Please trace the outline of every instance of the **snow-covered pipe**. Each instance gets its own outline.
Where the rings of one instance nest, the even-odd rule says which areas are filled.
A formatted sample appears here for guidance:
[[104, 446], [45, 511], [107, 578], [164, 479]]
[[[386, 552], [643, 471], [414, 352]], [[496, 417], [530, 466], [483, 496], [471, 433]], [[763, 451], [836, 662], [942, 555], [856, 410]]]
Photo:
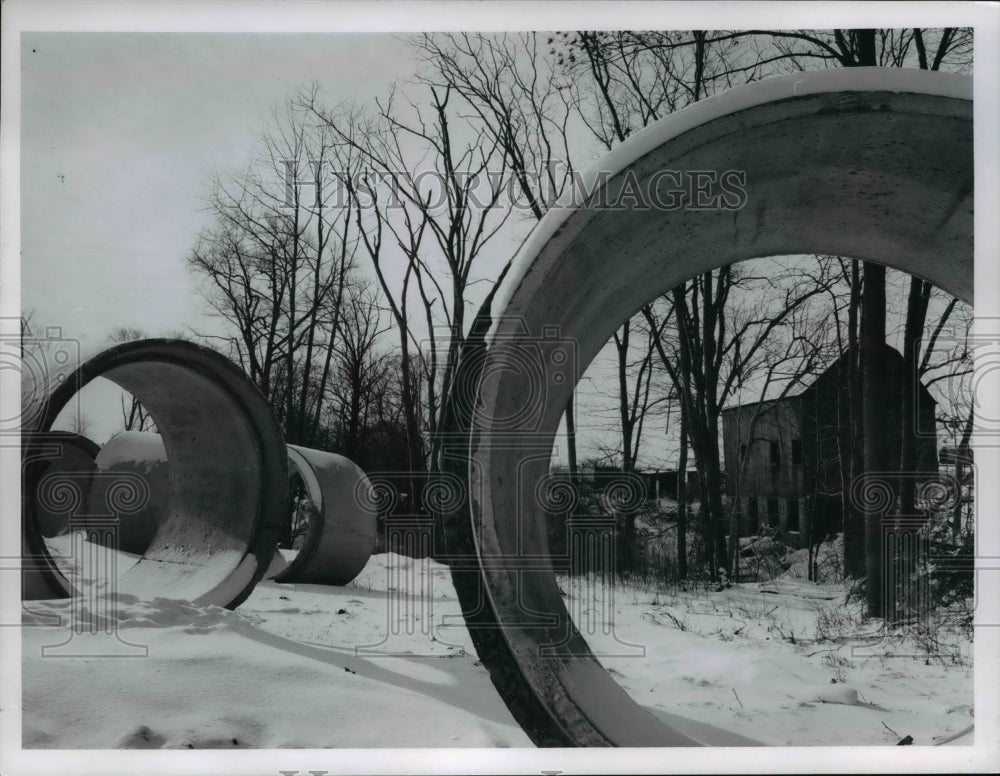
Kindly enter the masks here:
[[[119, 345], [85, 359], [61, 358], [22, 371], [23, 535], [23, 596], [28, 599], [65, 597], [73, 593], [69, 582], [58, 569], [37, 527], [40, 501], [84, 525], [96, 518], [87, 500], [85, 484], [71, 477], [42, 479], [46, 459], [51, 455], [53, 421], [78, 392], [96, 377], [104, 377], [130, 393], [146, 408], [158, 428], [170, 463], [164, 521], [140, 561], [117, 579], [117, 590], [143, 598], [166, 597], [234, 608], [248, 596], [269, 565], [275, 550], [279, 523], [287, 512], [287, 462], [282, 433], [265, 398], [230, 360], [206, 348], [177, 339], [147, 339]], [[148, 485], [140, 478], [115, 475], [121, 482], [107, 486], [101, 514], [111, 518], [141, 509], [148, 496]], [[72, 356], [72, 342], [60, 346]]]
[[343, 585], [353, 580], [366, 564], [375, 548], [376, 536], [376, 519], [375, 500], [371, 493], [371, 485], [362, 470], [350, 460], [340, 455], [288, 445], [289, 466], [301, 476], [313, 509], [298, 554], [273, 578], [279, 582]]
[[582, 180], [587, 201], [564, 201], [551, 209], [522, 245], [491, 306], [472, 327], [486, 332], [467, 341], [453, 395], [455, 419], [443, 438], [441, 464], [469, 484], [465, 506], [443, 516], [453, 577], [478, 654], [516, 719], [538, 745], [681, 746], [716, 743], [713, 734], [685, 733], [642, 709], [603, 669], [569, 616], [547, 558], [545, 506], [535, 495], [546, 470], [559, 422], [579, 376], [621, 323], [648, 302], [700, 273], [739, 261], [767, 256], [826, 253], [881, 263], [921, 277], [970, 303], [973, 296], [973, 135], [971, 78], [916, 70], [846, 68], [766, 80], [707, 99], [654, 124], [618, 147]]

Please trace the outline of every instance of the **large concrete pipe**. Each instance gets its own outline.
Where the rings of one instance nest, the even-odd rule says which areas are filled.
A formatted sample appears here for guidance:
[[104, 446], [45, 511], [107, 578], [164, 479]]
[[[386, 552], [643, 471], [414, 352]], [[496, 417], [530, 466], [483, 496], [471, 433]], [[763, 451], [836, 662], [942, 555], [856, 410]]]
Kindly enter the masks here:
[[[39, 482], [46, 481], [46, 477], [60, 475], [68, 475], [75, 480], [87, 482], [95, 468], [95, 460], [99, 452], [99, 447], [91, 440], [79, 434], [71, 432], [52, 432], [48, 437], [55, 446], [53, 449], [54, 457], [45, 459], [40, 471], [41, 476]], [[68, 518], [65, 512], [60, 511], [45, 501], [39, 501], [36, 491], [35, 498], [38, 505], [36, 515], [37, 528], [42, 537], [51, 538], [64, 533], [68, 525]]]
[[[348, 459], [335, 454], [296, 446], [287, 446], [290, 476], [296, 474], [301, 478], [312, 508], [304, 524], [300, 542], [296, 543], [297, 554], [286, 563], [277, 563], [274, 578], [278, 582], [344, 585], [354, 579], [367, 563], [375, 547], [376, 533], [376, 515], [368, 481], [361, 469]], [[101, 514], [109, 487], [119, 486], [114, 474], [139, 475], [146, 481], [149, 495], [144, 505], [132, 514], [122, 516], [118, 524], [118, 548], [127, 552], [142, 554], [152, 543], [167, 513], [167, 488], [170, 464], [159, 434], [127, 431], [114, 435], [100, 450], [96, 458], [97, 477], [93, 481], [88, 495], [89, 514]], [[295, 511], [293, 502], [288, 510]]]
[[375, 547], [376, 537], [375, 498], [369, 494], [371, 487], [363, 471], [347, 458], [336, 454], [288, 445], [289, 466], [301, 477], [313, 508], [296, 556], [273, 578], [278, 582], [344, 585], [354, 579], [367, 563]]
[[[179, 340], [151, 339], [124, 344], [104, 351], [75, 367], [27, 374], [22, 388], [24, 556], [31, 561], [23, 571], [24, 598], [65, 597], [71, 593], [69, 582], [58, 570], [37, 528], [38, 501], [59, 502], [69, 517], [87, 519], [83, 487], [71, 478], [41, 480], [44, 461], [51, 456], [53, 420], [81, 388], [97, 377], [104, 377], [130, 393], [148, 410], [161, 434], [170, 463], [166, 515], [154, 539], [139, 562], [118, 578], [117, 591], [145, 598], [168, 597], [234, 608], [247, 597], [264, 573], [274, 553], [279, 522], [287, 512], [287, 463], [281, 431], [264, 397], [228, 359], [206, 348]], [[123, 476], [120, 487], [108, 487], [104, 512], [111, 517], [137, 510], [148, 496], [144, 480]]]
[[[552, 208], [523, 244], [490, 309], [481, 310], [463, 354], [451, 428], [468, 436], [444, 447], [442, 463], [469, 483], [465, 509], [444, 516], [454, 580], [478, 654], [516, 719], [538, 745], [685, 745], [714, 743], [713, 735], [686, 734], [641, 708], [603, 669], [570, 619], [547, 558], [544, 509], [534, 495], [547, 467], [559, 420], [580, 374], [621, 323], [645, 303], [699, 273], [734, 262], [775, 255], [830, 253], [881, 263], [917, 275], [970, 303], [973, 296], [973, 167], [971, 79], [932, 72], [854, 68], [800, 74], [750, 85], [706, 100], [649, 127], [616, 149], [584, 181], [591, 195], [584, 204]], [[620, 196], [629, 190], [659, 194], [653, 203]], [[736, 190], [716, 196], [725, 171]]]

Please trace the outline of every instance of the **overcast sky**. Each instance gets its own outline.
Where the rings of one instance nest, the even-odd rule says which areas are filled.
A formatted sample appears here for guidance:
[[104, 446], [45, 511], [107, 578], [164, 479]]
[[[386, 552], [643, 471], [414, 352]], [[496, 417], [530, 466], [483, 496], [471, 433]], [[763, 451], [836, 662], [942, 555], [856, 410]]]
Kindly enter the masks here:
[[183, 264], [199, 230], [209, 223], [204, 208], [206, 176], [213, 167], [226, 170], [247, 164], [257, 132], [275, 104], [315, 77], [329, 103], [348, 97], [363, 99], [385, 92], [392, 80], [412, 73], [413, 66], [404, 44], [389, 35], [305, 35], [69, 33], [26, 33], [22, 40], [22, 305], [45, 324], [58, 325], [87, 344], [103, 341], [116, 326], [136, 326], [151, 334], [165, 334], [191, 323], [202, 307]]
[[[22, 38], [21, 149], [21, 306], [37, 326], [60, 326], [64, 336], [80, 340], [84, 354], [105, 348], [110, 334], [120, 327], [133, 327], [152, 337], [218, 330], [204, 315], [206, 306], [185, 263], [199, 232], [212, 222], [204, 207], [210, 172], [241, 170], [252, 160], [261, 132], [281, 102], [316, 80], [325, 106], [350, 98], [363, 106], [388, 93], [393, 83], [412, 77], [417, 63], [400, 35], [381, 34], [57, 33], [25, 33]], [[89, 432], [100, 443], [118, 427], [118, 390], [100, 381], [85, 389], [82, 403], [91, 425]], [[497, 239], [485, 262], [501, 266], [516, 244], [510, 236]]]

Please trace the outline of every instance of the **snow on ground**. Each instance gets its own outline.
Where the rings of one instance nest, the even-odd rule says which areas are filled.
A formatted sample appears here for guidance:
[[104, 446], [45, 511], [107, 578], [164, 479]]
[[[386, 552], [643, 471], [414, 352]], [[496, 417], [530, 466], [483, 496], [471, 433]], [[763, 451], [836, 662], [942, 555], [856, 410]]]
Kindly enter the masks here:
[[[346, 587], [262, 583], [236, 612], [161, 599], [145, 602], [122, 596], [109, 618], [111, 634], [74, 636], [67, 645], [68, 628], [51, 626], [53, 614], [68, 623], [74, 613], [71, 600], [25, 603], [23, 635], [23, 743], [24, 747], [83, 748], [140, 747], [158, 748], [489, 747], [532, 745], [508, 712], [473, 653], [465, 627], [444, 627], [450, 643], [430, 641], [431, 630], [414, 618], [433, 609], [458, 615], [458, 601], [434, 590], [434, 600], [387, 594], [387, 560], [395, 569], [426, 563], [396, 556], [374, 556], [357, 584]], [[77, 621], [99, 621], [108, 599], [98, 599], [76, 614]], [[115, 657], [136, 649], [122, 642], [146, 648], [146, 657]], [[402, 617], [402, 627], [386, 628], [388, 615]], [[71, 657], [67, 654], [90, 651], [114, 656]], [[436, 575], [445, 580], [448, 572], [434, 563]], [[373, 654], [355, 653], [368, 644]]]
[[[972, 725], [973, 681], [970, 638], [959, 631], [937, 633], [938, 647], [929, 652], [911, 635], [901, 632], [881, 633], [878, 625], [863, 622], [856, 605], [844, 605], [844, 588], [792, 579], [740, 585], [721, 591], [663, 593], [630, 589], [606, 591], [596, 580], [560, 579], [573, 617], [603, 664], [634, 699], [652, 710], [679, 714], [774, 746], [895, 744], [909, 734], [915, 744], [936, 744]], [[614, 611], [613, 628], [601, 613]]]
[[[23, 744], [27, 748], [416, 747], [522, 747], [532, 745], [510, 715], [475, 655], [446, 567], [432, 561], [377, 554], [353, 583], [344, 587], [262, 583], [236, 612], [162, 599], [146, 602], [122, 596], [115, 607], [105, 598], [25, 603], [23, 636]], [[601, 661], [637, 702], [669, 721], [676, 714], [772, 745], [894, 744], [908, 734], [916, 745], [939, 743], [972, 725], [971, 641], [959, 631], [939, 631], [936, 650], [906, 634], [881, 634], [844, 603], [844, 588], [792, 579], [737, 585], [725, 591], [658, 592], [654, 589], [606, 588], [596, 580], [559, 578], [568, 607]], [[76, 634], [56, 623], [96, 623], [101, 634]], [[135, 561], [119, 557], [119, 573]], [[969, 734], [952, 743], [972, 744]]]

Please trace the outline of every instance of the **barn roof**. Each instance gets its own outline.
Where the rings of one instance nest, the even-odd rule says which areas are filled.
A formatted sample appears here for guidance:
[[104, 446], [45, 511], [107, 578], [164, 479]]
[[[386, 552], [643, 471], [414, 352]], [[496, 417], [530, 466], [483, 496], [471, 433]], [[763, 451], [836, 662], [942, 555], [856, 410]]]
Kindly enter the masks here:
[[[839, 372], [852, 349], [847, 349], [821, 373], [808, 378], [801, 384], [784, 396], [755, 402], [749, 402], [727, 406], [720, 411], [726, 413], [738, 409], [775, 403], [800, 397], [808, 393], [818, 383], [825, 379], [829, 374]], [[901, 363], [903, 359], [902, 354], [895, 348], [887, 344], [883, 344], [883, 356], [887, 361]], [[920, 384], [925, 395], [924, 400], [929, 401], [936, 405], [937, 403], [924, 386]]]

